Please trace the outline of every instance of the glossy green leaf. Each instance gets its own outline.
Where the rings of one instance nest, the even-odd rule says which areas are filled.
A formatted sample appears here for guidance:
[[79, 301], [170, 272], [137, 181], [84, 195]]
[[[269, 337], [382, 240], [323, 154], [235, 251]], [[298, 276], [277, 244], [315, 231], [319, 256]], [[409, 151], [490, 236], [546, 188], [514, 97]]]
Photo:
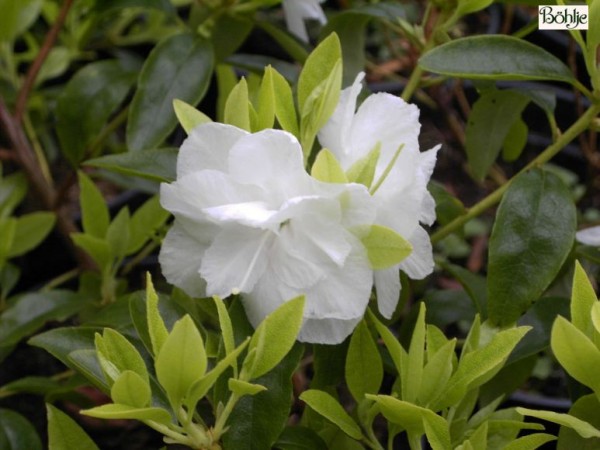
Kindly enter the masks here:
[[144, 64], [138, 80], [138, 86], [130, 108], [127, 129], [127, 144], [130, 151], [136, 151], [157, 148], [175, 127], [177, 120], [172, 108], [173, 99], [179, 99], [190, 104], [197, 104], [204, 95], [208, 87], [213, 67], [213, 57], [211, 45], [205, 40], [188, 33], [182, 33], [169, 36], [155, 47]]
[[[228, 424], [234, 424], [223, 437], [223, 448], [229, 448], [239, 450], [259, 450], [271, 448], [288, 422], [293, 394], [292, 375], [296, 370], [305, 349], [302, 345], [295, 345], [282, 361], [273, 369], [261, 377], [253, 381], [268, 389], [253, 396], [246, 396], [241, 398], [236, 405], [233, 412], [229, 418]], [[239, 329], [235, 321], [235, 330]], [[230, 311], [233, 320], [234, 313]]]
[[564, 369], [575, 379], [589, 387], [597, 393], [600, 393], [600, 379], [597, 374], [600, 373], [600, 351], [588, 337], [571, 323], [564, 318], [560, 316], [557, 317], [552, 329], [551, 342], [551, 346], [555, 356]]
[[72, 292], [64, 290], [55, 290], [57, 291], [41, 292], [25, 294], [13, 302], [0, 316], [0, 343], [4, 346], [16, 344], [22, 339], [32, 334], [41, 328], [47, 321], [60, 321], [65, 320], [79, 311], [86, 305], [82, 298]]
[[144, 361], [140, 354], [132, 343], [127, 340], [122, 334], [115, 330], [109, 328], [105, 328], [101, 336], [99, 333], [95, 336], [95, 344], [99, 362], [110, 384], [116, 381], [124, 371], [130, 370], [134, 372], [138, 375], [147, 383], [149, 383], [149, 375]]
[[316, 179], [324, 182], [333, 183], [347, 183], [348, 181], [342, 168], [333, 153], [329, 150], [325, 148], [318, 153], [311, 169], [311, 176]]
[[37, 335], [28, 340], [29, 344], [44, 349], [68, 366], [70, 366], [68, 356], [72, 352], [78, 350], [95, 350], [94, 337], [101, 329], [93, 327], [66, 327], [64, 328], [56, 328]]
[[350, 182], [362, 184], [370, 189], [373, 181], [378, 160], [380, 155], [381, 143], [379, 142], [365, 157], [361, 158], [351, 165], [346, 174]]
[[250, 20], [246, 17], [234, 13], [232, 14], [220, 14], [215, 21], [211, 31], [211, 42], [214, 48], [215, 60], [221, 62], [237, 50], [243, 43], [255, 25], [254, 20]]
[[56, 130], [60, 141], [63, 153], [70, 163], [75, 166], [83, 159], [88, 148], [98, 136], [113, 113], [123, 102], [135, 82], [139, 67], [137, 63], [114, 60], [106, 60], [88, 64], [75, 74], [67, 84], [58, 98], [56, 114], [57, 118]]
[[412, 245], [392, 229], [379, 225], [372, 225], [369, 229], [368, 233], [361, 239], [362, 244], [365, 246], [371, 267], [376, 270], [385, 269], [398, 264], [411, 254], [412, 250]]
[[138, 252], [148, 240], [155, 236], [157, 232], [165, 223], [171, 214], [161, 207], [158, 195], [149, 199], [132, 214], [130, 222], [129, 239], [129, 243], [126, 254], [132, 254]]
[[176, 323], [168, 337], [162, 346], [156, 358], [155, 364], [157, 377], [160, 383], [165, 389], [170, 400], [173, 405], [181, 405], [189, 389], [195, 381], [205, 374], [207, 366], [207, 359], [203, 339], [190, 316], [187, 315]]
[[176, 178], [176, 165], [178, 149], [172, 148], [166, 148], [162, 149], [156, 149], [146, 150], [142, 152], [133, 152], [111, 155], [109, 155], [85, 161], [85, 165], [106, 169], [121, 174], [131, 176], [136, 176], [154, 181], [165, 182], [173, 182]]
[[305, 300], [304, 296], [300, 296], [286, 302], [266, 317], [257, 328], [249, 344], [248, 353], [255, 352], [250, 363], [247, 358], [243, 365], [248, 367], [251, 379], [257, 378], [274, 368], [292, 348], [302, 325]]
[[513, 123], [508, 132], [503, 143], [502, 150], [502, 157], [504, 161], [511, 162], [517, 160], [523, 151], [527, 143], [528, 128], [525, 122], [519, 118]]
[[570, 308], [572, 324], [576, 327], [588, 337], [593, 339], [594, 333], [594, 327], [592, 321], [592, 308], [598, 301], [596, 294], [588, 276], [580, 263], [576, 260], [574, 274]]
[[494, 324], [503, 325], [514, 323], [519, 317], [533, 302], [537, 300], [554, 279], [566, 258], [573, 244], [576, 225], [576, 212], [570, 192], [557, 176], [549, 172], [536, 169], [521, 175], [514, 179], [504, 196], [498, 210], [489, 245], [488, 288], [488, 310], [489, 318]]
[[517, 412], [523, 415], [537, 418], [562, 425], [573, 429], [584, 438], [600, 438], [600, 430], [594, 427], [587, 422], [570, 415], [562, 413], [558, 413], [551, 411], [534, 410], [520, 407], [516, 407]]
[[533, 434], [521, 437], [509, 443], [503, 450], [534, 450], [551, 441], [556, 440], [556, 436], [548, 434], [542, 433]]
[[0, 0], [0, 11], [2, 11], [0, 18], [0, 41], [12, 41], [20, 35], [33, 24], [40, 12], [43, 0], [23, 0], [16, 2], [12, 0]]
[[292, 133], [294, 136], [299, 137], [299, 129], [297, 116], [291, 88], [288, 82], [281, 74], [271, 67], [267, 67], [266, 71], [271, 71], [272, 73], [274, 91], [278, 93], [275, 97], [275, 116], [282, 129]]
[[240, 397], [248, 395], [252, 396], [264, 391], [268, 389], [266, 387], [259, 384], [251, 383], [238, 379], [230, 378], [228, 382], [229, 390]]
[[46, 404], [48, 424], [48, 450], [98, 450], [98, 448], [91, 438], [85, 432], [70, 416], [50, 404]]
[[313, 429], [302, 426], [287, 426], [284, 430], [273, 447], [280, 450], [328, 450], [327, 444], [325, 442]]
[[212, 121], [209, 117], [191, 105], [179, 99], [173, 99], [173, 108], [180, 124], [187, 134], [189, 135], [192, 130], [197, 126], [204, 123], [208, 123]]
[[474, 79], [505, 80], [554, 80], [572, 83], [576, 80], [568, 67], [560, 60], [545, 50], [524, 40], [509, 36], [493, 35], [483, 35], [461, 38], [444, 44], [426, 53], [419, 61], [419, 65], [426, 71], [454, 77]]
[[151, 390], [149, 384], [141, 377], [137, 373], [130, 370], [124, 370], [118, 377], [111, 388], [111, 397], [114, 403], [118, 403], [131, 406], [138, 408], [142, 408], [149, 406], [151, 398]]
[[121, 258], [126, 255], [129, 244], [130, 236], [130, 224], [131, 220], [128, 208], [123, 207], [109, 225], [106, 235], [106, 241], [110, 248], [113, 255], [118, 258]]
[[[557, 450], [570, 450], [574, 449], [581, 450], [593, 450], [599, 448], [600, 442], [600, 437], [584, 438], [572, 428], [562, 426], [558, 435]], [[600, 402], [596, 395], [590, 394], [579, 398], [573, 405], [569, 411], [570, 415], [587, 422], [596, 428], [600, 430], [600, 416], [597, 414], [600, 409]]]
[[10, 258], [22, 255], [36, 247], [43, 241], [53, 228], [56, 220], [54, 213], [48, 212], [37, 212], [21, 216], [16, 219], [15, 232], [10, 249], [8, 253], [8, 258]]
[[0, 448], [4, 450], [42, 450], [42, 444], [35, 428], [26, 418], [19, 414], [8, 409], [0, 408]]
[[466, 150], [470, 166], [475, 177], [481, 180], [485, 178], [486, 174], [497, 158], [512, 127], [519, 119], [522, 112], [529, 101], [529, 98], [515, 91], [509, 90], [491, 90], [483, 93], [473, 106], [466, 129]]
[[383, 366], [381, 357], [377, 346], [365, 321], [361, 321], [354, 331], [351, 338], [346, 360], [345, 368], [346, 380], [349, 390], [356, 401], [359, 402], [364, 399], [365, 394], [373, 394], [378, 392], [383, 380]]
[[171, 416], [166, 410], [157, 407], [139, 408], [132, 407], [128, 405], [114, 404], [106, 404], [104, 405], [85, 410], [80, 411], [80, 414], [103, 419], [126, 419], [149, 420], [163, 424], [169, 424], [171, 421]]
[[251, 123], [250, 106], [248, 94], [248, 86], [245, 78], [241, 78], [231, 91], [225, 104], [224, 115], [224, 123], [232, 125], [247, 131], [251, 131]]
[[105, 200], [100, 191], [89, 177], [82, 172], [78, 172], [78, 176], [80, 189], [80, 198], [79, 196], [82, 217], [83, 231], [89, 235], [101, 239], [105, 238], [110, 221], [109, 211]]
[[305, 391], [300, 395], [300, 399], [306, 403], [309, 407], [339, 427], [345, 433], [349, 436], [357, 440], [362, 439], [362, 433], [360, 428], [354, 420], [348, 414], [335, 398], [325, 392], [311, 389]]

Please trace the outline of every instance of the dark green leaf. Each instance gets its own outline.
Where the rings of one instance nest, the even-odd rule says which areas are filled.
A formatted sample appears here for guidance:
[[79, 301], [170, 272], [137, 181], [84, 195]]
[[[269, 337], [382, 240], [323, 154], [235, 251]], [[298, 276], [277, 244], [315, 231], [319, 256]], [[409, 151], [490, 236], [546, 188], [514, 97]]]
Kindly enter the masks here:
[[6, 409], [0, 409], [0, 448], [3, 450], [42, 450], [42, 445], [39, 437], [33, 425], [25, 418], [21, 415], [13, 411]]
[[127, 254], [131, 254], [139, 251], [148, 240], [153, 237], [156, 233], [164, 224], [170, 215], [170, 213], [162, 208], [158, 196], [154, 196], [149, 199], [133, 213], [130, 223], [130, 234], [129, 245], [127, 249]]
[[116, 60], [105, 60], [107, 61], [94, 62], [87, 65], [73, 76], [64, 89], [58, 99], [57, 108], [57, 120], [56, 129], [61, 145], [63, 153], [72, 165], [76, 165], [84, 158], [85, 152], [88, 147], [101, 131], [112, 114], [123, 101], [134, 83], [139, 69], [138, 65]]
[[191, 104], [197, 104], [207, 90], [213, 67], [213, 55], [210, 43], [191, 34], [184, 33], [171, 36], [159, 43], [150, 54], [141, 71], [136, 92], [132, 101], [127, 128], [127, 143], [130, 151], [136, 151], [155, 148], [163, 141], [176, 126], [177, 120], [172, 108], [173, 99], [179, 99]]
[[327, 450], [328, 448], [326, 443], [315, 431], [309, 428], [301, 426], [288, 426], [283, 431], [276, 442], [273, 447], [280, 450]]
[[11, 215], [16, 206], [18, 206], [23, 199], [27, 191], [27, 181], [24, 174], [19, 172], [3, 177], [0, 177], [0, 218], [7, 217]]
[[176, 180], [176, 165], [178, 149], [174, 148], [165, 148], [163, 149], [156, 149], [146, 150], [142, 152], [132, 152], [105, 156], [86, 161], [86, 165], [102, 168], [126, 175], [136, 176], [155, 181], [170, 182]]
[[255, 24], [267, 33], [291, 56], [293, 60], [303, 64], [310, 53], [306, 50], [305, 45], [294, 36], [266, 21], [260, 21]]
[[94, 6], [93, 10], [98, 13], [103, 13], [109, 11], [125, 8], [135, 7], [140, 8], [149, 8], [161, 10], [167, 12], [174, 12], [173, 6], [169, 0], [96, 0]]
[[543, 292], [554, 279], [566, 258], [572, 246], [575, 234], [576, 220], [576, 212], [570, 193], [559, 178], [551, 173], [536, 169], [517, 177], [506, 192], [498, 210], [489, 245], [488, 288], [488, 306], [489, 320], [498, 325], [514, 323]]
[[83, 227], [83, 231], [90, 236], [100, 239], [104, 239], [110, 222], [110, 218], [107, 205], [100, 191], [89, 177], [82, 172], [78, 173], [80, 192], [80, 203]]
[[261, 74], [263, 73], [266, 67], [271, 66], [287, 80], [290, 82], [294, 82], [298, 79], [299, 71], [297, 65], [268, 56], [238, 53], [227, 58], [226, 62], [238, 68], [247, 70], [254, 73]]
[[85, 432], [73, 419], [63, 412], [51, 405], [47, 403], [48, 431], [48, 445], [49, 450], [98, 450], [98, 448], [91, 438]]
[[12, 41], [31, 26], [39, 14], [43, 1], [41, 0], [23, 0], [19, 1], [9, 0], [0, 0], [0, 10], [2, 13], [0, 16], [0, 41]]
[[247, 37], [253, 28], [253, 22], [241, 16], [235, 16], [223, 14], [216, 21], [212, 30], [211, 37], [211, 41], [214, 48], [215, 61], [221, 62], [237, 50]]
[[560, 60], [545, 50], [524, 40], [509, 36], [491, 35], [482, 35], [463, 38], [446, 43], [426, 53], [419, 61], [420, 66], [427, 71], [460, 78], [502, 80], [556, 80], [572, 83], [576, 80], [568, 67]]
[[95, 354], [95, 346], [94, 342], [95, 334], [102, 330], [98, 328], [86, 327], [71, 327], [67, 328], [57, 328], [37, 335], [27, 341], [31, 345], [43, 348], [70, 368], [75, 368], [72, 362], [68, 357], [71, 352], [83, 350], [92, 350]]

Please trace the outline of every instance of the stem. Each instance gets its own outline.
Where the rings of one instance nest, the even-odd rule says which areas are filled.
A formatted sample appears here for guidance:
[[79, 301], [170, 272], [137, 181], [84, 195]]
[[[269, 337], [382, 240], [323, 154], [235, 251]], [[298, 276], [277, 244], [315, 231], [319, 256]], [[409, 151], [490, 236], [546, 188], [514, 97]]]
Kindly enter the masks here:
[[504, 184], [468, 210], [466, 213], [456, 218], [451, 222], [441, 228], [431, 236], [431, 243], [439, 242], [439, 241], [459, 228], [473, 218], [478, 216], [491, 207], [498, 203], [501, 199], [504, 193], [516, 177], [532, 168], [540, 166], [547, 162], [552, 158], [581, 133], [586, 130], [600, 111], [600, 101], [590, 107], [569, 129], [535, 158], [530, 163]]
[[157, 422], [150, 420], [144, 420], [143, 422], [150, 427], [176, 442], [183, 445], [187, 445], [189, 447], [193, 447], [193, 443], [189, 437], [175, 431], [171, 429], [167, 426]]
[[90, 145], [88, 150], [83, 160], [87, 159], [94, 158], [101, 149], [103, 145], [107, 138], [127, 120], [128, 114], [128, 106], [120, 112], [105, 126], [101, 132], [97, 137]]
[[58, 37], [58, 35], [65, 21], [67, 15], [72, 5], [73, 0], [65, 0], [62, 6], [56, 21], [51, 28], [46, 36], [43, 44], [39, 52], [27, 72], [26, 77], [17, 97], [15, 113], [15, 118], [18, 124], [22, 121], [23, 115], [26, 109], [27, 101], [30, 93], [33, 87], [38, 74], [42, 66]]
[[406, 86], [403, 91], [401, 97], [404, 101], [408, 102], [418, 87], [423, 73], [423, 69], [417, 65], [411, 75]]
[[232, 393], [227, 402], [222, 412], [218, 418], [213, 429], [212, 433], [215, 440], [219, 440], [222, 434], [226, 424], [227, 420], [239, 398], [237, 394]]

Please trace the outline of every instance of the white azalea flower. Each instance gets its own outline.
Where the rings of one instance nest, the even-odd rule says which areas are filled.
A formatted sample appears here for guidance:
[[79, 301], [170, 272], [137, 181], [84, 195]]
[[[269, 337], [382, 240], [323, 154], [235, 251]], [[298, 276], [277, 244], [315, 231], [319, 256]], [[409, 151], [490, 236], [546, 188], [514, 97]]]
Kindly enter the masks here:
[[307, 19], [313, 19], [318, 21], [322, 24], [326, 24], [326, 17], [320, 5], [325, 0], [283, 0], [282, 5], [288, 30], [306, 43], [309, 39], [304, 22]]
[[376, 168], [372, 189], [383, 179], [382, 183], [373, 194], [377, 210], [376, 223], [390, 227], [413, 245], [413, 252], [397, 266], [373, 272], [379, 308], [382, 315], [389, 318], [394, 311], [399, 297], [400, 287], [398, 268], [414, 279], [421, 279], [431, 273], [434, 265], [431, 244], [428, 234], [420, 224], [431, 225], [435, 219], [435, 202], [426, 187], [434, 168], [438, 146], [426, 152], [419, 152], [418, 136], [420, 129], [418, 108], [391, 94], [381, 93], [370, 95], [357, 110], [356, 104], [364, 74], [360, 73], [353, 85], [342, 92], [338, 105], [333, 115], [318, 135], [319, 142], [334, 153], [344, 170], [348, 170], [354, 163], [368, 155], [375, 147], [380, 146], [380, 155]]
[[581, 230], [576, 233], [576, 240], [580, 243], [590, 246], [595, 246], [600, 247], [600, 226], [595, 226], [585, 229]]
[[228, 125], [209, 123], [196, 127], [179, 150], [176, 182], [161, 185], [161, 205], [175, 215], [175, 222], [164, 241], [159, 258], [166, 279], [192, 296], [218, 295], [223, 297], [240, 292], [250, 322], [255, 326], [282, 303], [299, 295], [306, 295], [304, 322], [299, 339], [307, 342], [338, 344], [349, 335], [363, 315], [369, 300], [373, 276], [363, 244], [350, 230], [363, 225], [372, 225], [375, 215], [372, 199], [364, 186], [356, 184], [331, 184], [319, 182], [305, 172], [301, 147], [295, 137], [285, 131], [267, 130], [252, 134]]

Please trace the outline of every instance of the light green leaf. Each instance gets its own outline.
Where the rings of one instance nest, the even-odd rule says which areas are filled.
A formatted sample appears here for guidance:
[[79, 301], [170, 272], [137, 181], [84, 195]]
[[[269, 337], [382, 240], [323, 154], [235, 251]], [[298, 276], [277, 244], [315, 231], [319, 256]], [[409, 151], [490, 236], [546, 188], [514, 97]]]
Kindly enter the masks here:
[[160, 351], [156, 357], [155, 366], [158, 380], [165, 389], [170, 400], [174, 406], [181, 405], [189, 389], [195, 381], [205, 374], [207, 365], [207, 359], [202, 337], [190, 316], [186, 315], [176, 323], [168, 337], [161, 347]]
[[320, 181], [332, 183], [348, 183], [348, 180], [342, 168], [333, 153], [328, 149], [324, 148], [318, 153], [311, 169], [311, 176]]
[[585, 271], [577, 260], [575, 266], [570, 307], [571, 317], [571, 323], [590, 338], [593, 338], [593, 329], [591, 312], [593, 305], [598, 303], [594, 289]]
[[160, 206], [159, 196], [153, 196], [134, 212], [130, 220], [129, 243], [126, 254], [130, 255], [139, 251], [149, 239], [153, 237], [156, 233], [165, 223], [171, 214]]
[[54, 213], [48, 212], [37, 212], [24, 215], [17, 218], [15, 224], [14, 237], [9, 251], [7, 257], [10, 258], [22, 255], [36, 247], [43, 241], [53, 228], [56, 220]]
[[34, 23], [40, 12], [42, 4], [42, 0], [24, 0], [16, 2], [12, 0], [0, 0], [0, 11], [2, 11], [0, 18], [0, 41], [12, 41], [24, 32]]
[[489, 6], [494, 0], [459, 0], [456, 12], [456, 15], [462, 16], [478, 11], [482, 10]]
[[515, 178], [504, 195], [499, 207], [489, 243], [488, 289], [488, 317], [491, 322], [500, 326], [512, 324], [536, 301], [555, 278], [571, 250], [576, 230], [576, 212], [571, 193], [559, 178], [550, 172], [534, 169]]
[[16, 232], [16, 218], [11, 217], [4, 219], [0, 219], [0, 232], [4, 238], [0, 242], [0, 267], [2, 267], [7, 259], [10, 251], [13, 245], [16, 245], [14, 241], [15, 236]]
[[522, 153], [527, 143], [528, 132], [528, 128], [525, 122], [521, 118], [517, 118], [508, 131], [503, 143], [502, 150], [502, 157], [504, 161], [509, 162], [516, 161]]
[[597, 60], [595, 59], [598, 45], [600, 45], [600, 29], [596, 24], [600, 23], [600, 3], [596, 0], [592, 0], [589, 3], [589, 19], [588, 23], [590, 24], [589, 28], [586, 33], [587, 47], [588, 56], [592, 62]]
[[257, 111], [257, 125], [254, 131], [259, 131], [264, 129], [273, 128], [275, 117], [275, 112], [276, 94], [274, 89], [273, 70], [265, 70], [258, 94], [256, 113]]
[[289, 132], [298, 138], [299, 138], [299, 132], [298, 121], [291, 88], [286, 79], [278, 72], [269, 66], [264, 70], [267, 71], [272, 72], [272, 78], [274, 91], [278, 93], [275, 97], [275, 115], [282, 129]]
[[379, 225], [371, 225], [367, 234], [360, 239], [367, 251], [368, 258], [372, 268], [376, 270], [385, 269], [398, 264], [412, 253], [412, 247], [410, 243], [392, 229]]
[[111, 388], [111, 397], [114, 403], [118, 403], [131, 406], [137, 408], [143, 408], [150, 405], [151, 397], [151, 390], [149, 384], [136, 373], [130, 370], [125, 370], [118, 377]]
[[97, 238], [104, 239], [110, 222], [110, 218], [108, 209], [106, 202], [101, 193], [89, 177], [80, 171], [78, 175], [80, 190], [80, 204], [82, 217], [83, 231], [89, 235]]
[[520, 117], [523, 110], [529, 102], [529, 98], [516, 91], [508, 90], [491, 90], [483, 93], [475, 103], [471, 111], [466, 129], [466, 150], [470, 166], [476, 178], [483, 180], [497, 158], [510, 130]]
[[[419, 405], [428, 406], [431, 401], [445, 390], [445, 387], [452, 374], [454, 353], [456, 340], [454, 339], [445, 343], [432, 357], [428, 358], [427, 364], [424, 366], [423, 371], [421, 385], [418, 394], [416, 398]], [[429, 346], [429, 333], [428, 335], [427, 345]]]
[[130, 236], [130, 216], [128, 208], [124, 206], [110, 224], [107, 230], [106, 237], [106, 241], [110, 248], [113, 255], [118, 258], [121, 258], [127, 254]]
[[600, 377], [597, 376], [600, 372], [600, 351], [586, 335], [563, 317], [559, 315], [556, 319], [552, 328], [551, 339], [551, 347], [558, 361], [569, 374], [574, 378], [592, 389], [597, 393], [600, 393]]
[[100, 364], [111, 386], [124, 371], [129, 370], [134, 372], [138, 375], [148, 384], [149, 382], [149, 377], [145, 363], [143, 359], [135, 347], [121, 334], [117, 331], [109, 328], [105, 328], [101, 336], [98, 332], [95, 337], [95, 344]]
[[248, 86], [245, 78], [241, 78], [231, 91], [225, 104], [224, 117], [224, 123], [232, 125], [247, 131], [251, 131], [251, 127], [250, 106], [248, 94]]
[[19, 172], [14, 173], [4, 177], [0, 176], [0, 219], [9, 217], [17, 206], [21, 203], [27, 192], [28, 184], [27, 186], [27, 181], [23, 173]]
[[166, 148], [162, 149], [152, 149], [141, 152], [131, 152], [104, 156], [86, 161], [85, 165], [102, 168], [122, 174], [130, 176], [136, 176], [154, 181], [165, 182], [173, 182], [176, 178], [176, 165], [178, 149], [172, 148]]
[[365, 321], [363, 319], [355, 329], [352, 335], [348, 349], [345, 367], [346, 380], [349, 390], [356, 401], [359, 402], [364, 399], [365, 394], [373, 394], [378, 392], [383, 379], [383, 363], [376, 344]]
[[360, 428], [357, 424], [348, 414], [338, 402], [330, 395], [325, 392], [312, 389], [309, 389], [301, 394], [299, 398], [315, 411], [339, 427], [345, 433], [349, 436], [357, 440], [362, 439], [362, 433]]
[[305, 299], [303, 295], [286, 302], [265, 318], [257, 328], [250, 342], [248, 352], [255, 356], [243, 362], [249, 371], [251, 380], [257, 378], [274, 368], [290, 350], [294, 344], [302, 324]]
[[402, 393], [402, 400], [409, 402], [414, 403], [421, 388], [421, 384], [423, 380], [423, 369], [425, 354], [425, 339], [426, 331], [425, 320], [426, 308], [424, 303], [421, 302], [417, 319], [414, 327], [406, 360], [406, 364], [403, 368], [401, 375]]
[[134, 419], [142, 421], [146, 421], [148, 420], [160, 423], [166, 425], [171, 423], [171, 415], [166, 410], [157, 407], [137, 408], [128, 405], [116, 404], [108, 404], [80, 411], [80, 413], [87, 416], [105, 419]]
[[179, 99], [173, 99], [173, 108], [177, 118], [184, 131], [189, 135], [194, 128], [200, 124], [212, 122], [210, 118], [200, 111], [191, 105]]
[[102, 270], [108, 267], [112, 264], [114, 255], [113, 255], [110, 247], [106, 240], [88, 234], [78, 233], [72, 233], [70, 236], [74, 243], [90, 255], [100, 270]]
[[597, 333], [600, 333], [600, 302], [595, 302], [592, 307], [591, 314], [592, 323]]
[[219, 319], [220, 328], [226, 355], [228, 355], [234, 351], [235, 344], [233, 328], [230, 316], [224, 303], [222, 299], [217, 296], [212, 296], [216, 306]]
[[231, 391], [235, 394], [240, 397], [248, 395], [251, 396], [255, 395], [267, 389], [266, 387], [259, 384], [255, 384], [244, 381], [238, 379], [230, 378], [228, 381], [228, 386]]
[[180, 33], [168, 37], [155, 46], [146, 60], [139, 77], [138, 86], [131, 104], [127, 126], [127, 143], [129, 151], [137, 151], [156, 148], [169, 135], [176, 125], [177, 120], [172, 108], [173, 99], [179, 99], [190, 104], [196, 104], [202, 99], [209, 85], [213, 67], [213, 56], [212, 47], [209, 42], [190, 33]]
[[572, 73], [564, 63], [542, 48], [521, 39], [509, 36], [497, 35], [482, 35], [457, 39], [435, 48], [424, 55], [419, 61], [419, 65], [426, 71], [459, 78], [499, 80], [554, 80], [574, 83], [575, 79]]
[[49, 404], [46, 404], [48, 424], [48, 450], [98, 450], [98, 448], [91, 438], [85, 432], [72, 418], [57, 408]]
[[349, 182], [353, 182], [365, 185], [369, 189], [371, 188], [380, 154], [381, 146], [381, 142], [378, 142], [377, 144], [365, 157], [361, 158], [351, 165], [346, 174]]
[[587, 422], [577, 418], [568, 414], [528, 409], [527, 408], [517, 407], [516, 409], [518, 413], [526, 416], [535, 417], [547, 421], [559, 424], [573, 429], [583, 437], [585, 438], [589, 438], [593, 437], [598, 438], [600, 437], [600, 430], [594, 427]]
[[511, 442], [502, 449], [505, 450], [534, 450], [543, 445], [547, 443], [557, 439], [555, 436], [548, 434], [540, 433], [533, 434], [521, 437]]
[[398, 373], [402, 373], [402, 360], [407, 358], [407, 353], [401, 345], [396, 337], [392, 333], [389, 328], [379, 321], [373, 312], [369, 309], [366, 310], [370, 320], [374, 323], [377, 330], [390, 354], [395, 367]]

